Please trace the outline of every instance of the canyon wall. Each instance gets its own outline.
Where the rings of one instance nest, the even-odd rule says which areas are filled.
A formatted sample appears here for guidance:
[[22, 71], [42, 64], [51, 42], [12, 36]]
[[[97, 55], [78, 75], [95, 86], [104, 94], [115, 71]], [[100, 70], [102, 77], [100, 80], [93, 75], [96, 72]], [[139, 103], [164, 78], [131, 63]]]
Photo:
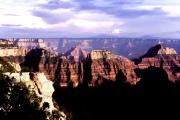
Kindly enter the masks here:
[[[29, 90], [35, 90], [36, 94], [43, 99], [42, 100], [42, 101], [40, 105], [42, 106], [44, 102], [48, 102], [49, 104], [49, 109], [48, 109], [51, 113], [53, 110], [57, 110], [54, 106], [54, 105], [53, 101], [52, 96], [54, 92], [53, 83], [52, 81], [48, 80], [44, 74], [45, 73], [38, 73], [22, 72], [21, 74], [19, 73], [15, 73], [5, 72], [7, 73], [3, 73], [8, 76], [9, 76], [9, 77], [12, 81], [13, 84], [19, 84], [21, 82], [25, 83], [25, 84], [27, 87], [30, 86]], [[66, 115], [62, 112], [58, 112], [61, 114], [61, 118], [58, 119], [60, 120], [66, 120]]]
[[[59, 86], [67, 86], [72, 82], [75, 88], [79, 83], [84, 83], [90, 86], [96, 86], [101, 84], [105, 81], [113, 81], [117, 80], [118, 74], [122, 73], [126, 78], [126, 82], [130, 82], [132, 84], [136, 84], [141, 78], [136, 75], [137, 69], [144, 69], [150, 66], [161, 67], [167, 71], [170, 80], [175, 82], [180, 79], [179, 65], [180, 61], [179, 60], [179, 56], [175, 50], [171, 48], [165, 47], [160, 44], [150, 48], [147, 53], [146, 53], [136, 60], [131, 61], [129, 60], [121, 59], [116, 55], [112, 54], [109, 50], [91, 50], [88, 54], [83, 51], [80, 47], [75, 47], [69, 50], [66, 54], [62, 54], [59, 56], [48, 50], [40, 48], [33, 49], [29, 49], [26, 52], [25, 49], [20, 49], [25, 52], [20, 52], [21, 56], [18, 57], [19, 54], [11, 57], [11, 53], [16, 53], [16, 48], [11, 51], [11, 49], [5, 49], [8, 56], [4, 56], [9, 62], [13, 62], [19, 64], [22, 66], [26, 66], [30, 68], [32, 67], [35, 71], [39, 71], [44, 73], [49, 80], [55, 81], [59, 81]], [[69, 57], [73, 56], [74, 57], [73, 61], [67, 59], [68, 55]], [[68, 43], [68, 40], [63, 44]], [[108, 44], [108, 41], [103, 41]], [[38, 42], [43, 42], [42, 40]], [[134, 62], [137, 64], [135, 66]], [[11, 44], [13, 43], [8, 43]]]
[[119, 72], [122, 72], [126, 78], [127, 82], [130, 82], [131, 84], [135, 84], [141, 79], [137, 77], [133, 69], [137, 67], [134, 63], [135, 62], [121, 61], [114, 55], [109, 51], [107, 50], [92, 50], [87, 56], [87, 58], [80, 62], [73, 62], [69, 60], [65, 57], [60, 57], [58, 61], [54, 64], [46, 63], [44, 69], [44, 70], [49, 71], [54, 72], [54, 81], [59, 82], [60, 87], [67, 86], [72, 82], [74, 87], [76, 87], [79, 83], [83, 83], [88, 85], [91, 86], [95, 86], [100, 85], [106, 82], [107, 81], [116, 81], [117, 76]]
[[[97, 49], [105, 49], [109, 50], [114, 53], [114, 54], [123, 56], [129, 59], [137, 58], [140, 56], [141, 56], [146, 53], [147, 50], [151, 47], [156, 45], [160, 43], [161, 44], [166, 47], [174, 48], [177, 52], [178, 53], [180, 53], [179, 44], [180, 46], [180, 40], [176, 39], [155, 39], [135, 38], [58, 38], [54, 39], [49, 38], [45, 39], [25, 39], [11, 38], [7, 40], [13, 41], [14, 45], [18, 45], [24, 47], [29, 46], [30, 48], [33, 47], [37, 48], [39, 45], [38, 40], [44, 40], [42, 41], [46, 44], [47, 48], [60, 53], [64, 53], [72, 48], [76, 46], [89, 52], [92, 50]], [[37, 42], [34, 44], [29, 41], [33, 40]], [[19, 41], [20, 44], [15, 44]]]
[[140, 57], [138, 62], [137, 64], [138, 68], [143, 69], [145, 69], [151, 66], [162, 68], [167, 72], [169, 80], [175, 82], [179, 80], [180, 80], [180, 55], [178, 55], [176, 51], [172, 48], [164, 47], [160, 44], [150, 48], [146, 54]]
[[0, 49], [0, 56], [26, 56], [28, 50], [20, 48], [7, 48], [3, 49]]

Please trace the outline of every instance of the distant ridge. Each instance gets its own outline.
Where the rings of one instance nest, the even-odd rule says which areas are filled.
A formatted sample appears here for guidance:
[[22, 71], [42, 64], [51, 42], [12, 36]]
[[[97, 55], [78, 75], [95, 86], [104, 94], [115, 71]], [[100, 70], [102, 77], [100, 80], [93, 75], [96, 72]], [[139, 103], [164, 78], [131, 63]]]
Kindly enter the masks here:
[[152, 39], [161, 39], [159, 37], [155, 37], [150, 35], [145, 35], [138, 38]]
[[130, 38], [128, 37], [122, 36], [110, 35], [106, 34], [102, 34], [100, 35], [88, 37], [86, 38]]

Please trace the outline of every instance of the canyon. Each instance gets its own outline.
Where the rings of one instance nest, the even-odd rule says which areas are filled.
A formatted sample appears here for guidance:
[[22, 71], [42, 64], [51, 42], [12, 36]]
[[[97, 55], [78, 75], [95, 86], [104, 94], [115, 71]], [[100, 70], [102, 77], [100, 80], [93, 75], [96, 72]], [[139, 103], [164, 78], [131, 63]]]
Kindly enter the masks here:
[[[27, 49], [26, 46], [14, 46], [20, 49], [26, 49], [27, 51], [25, 55], [19, 56], [8, 54], [4, 58], [19, 69], [18, 64], [21, 68], [26, 67], [33, 68], [34, 71], [42, 73], [44, 76], [39, 78], [43, 80], [45, 76], [50, 82], [47, 84], [53, 83], [54, 91], [50, 93], [59, 105], [65, 106], [68, 110], [76, 113], [80, 119], [93, 120], [124, 118], [121, 116], [127, 117], [124, 113], [130, 113], [134, 116], [140, 113], [150, 116], [150, 112], [145, 113], [144, 109], [148, 110], [148, 109], [152, 108], [154, 113], [158, 113], [158, 111], [162, 111], [167, 114], [167, 109], [163, 109], [163, 106], [174, 107], [178, 108], [180, 106], [178, 102], [179, 101], [178, 97], [180, 74], [180, 57], [178, 47], [179, 41], [173, 40], [164, 40], [164, 43], [161, 43], [157, 40], [148, 41], [142, 40], [132, 42], [133, 40], [123, 42], [128, 44], [128, 49], [119, 48], [122, 52], [114, 54], [115, 49], [112, 51], [108, 49], [94, 49], [87, 41], [83, 40], [80, 42], [76, 40], [77, 46], [72, 47], [63, 53], [62, 50], [57, 55], [58, 45], [55, 49], [47, 48], [58, 44], [57, 39], [53, 45], [44, 40], [46, 47], [42, 48], [40, 47]], [[126, 52], [127, 49], [137, 53], [136, 58], [130, 60], [131, 57], [124, 56], [120, 53]], [[63, 40], [59, 42], [64, 42], [62, 49], [67, 48], [75, 42], [75, 40], [69, 41], [67, 39], [65, 43]], [[106, 40], [108, 46], [114, 40]], [[84, 47], [78, 43], [86, 45], [85, 50], [81, 49]], [[123, 40], [118, 44], [122, 46]], [[171, 109], [174, 113], [177, 111]], [[9, 44], [13, 45], [13, 41]], [[140, 53], [136, 51], [142, 50]], [[119, 112], [122, 113], [119, 117]], [[102, 46], [105, 45], [100, 42]], [[174, 48], [170, 46], [177, 46]], [[158, 108], [156, 110], [152, 107]], [[120, 110], [118, 112], [114, 109]], [[139, 110], [135, 109], [139, 107]], [[98, 40], [93, 42], [96, 43]]]
[[[137, 74], [142, 69], [148, 68], [149, 66], [161, 67], [167, 71], [169, 80], [175, 82], [180, 79], [180, 74], [179, 67], [180, 65], [179, 56], [175, 50], [175, 49], [164, 46], [161, 44], [156, 45], [152, 47], [143, 55], [138, 58], [130, 60], [122, 56], [114, 54], [108, 50], [92, 50], [89, 52], [82, 49], [78, 45], [72, 48], [63, 54], [57, 54], [53, 52], [46, 49], [44, 41], [40, 39], [36, 40], [30, 39], [21, 39], [17, 40], [12, 40], [7, 43], [16, 48], [7, 48], [3, 50], [7, 51], [12, 49], [15, 50], [9, 53], [14, 53], [14, 57], [10, 54], [4, 54], [6, 59], [10, 62], [18, 65], [18, 64], [22, 67], [27, 67], [32, 68], [36, 71], [44, 73], [48, 79], [55, 82], [58, 81], [60, 86], [67, 86], [72, 83], [75, 88], [80, 83], [84, 83], [90, 86], [96, 86], [101, 84], [105, 81], [116, 81], [119, 72], [122, 72], [126, 78], [126, 82], [128, 82], [131, 84], [136, 84], [140, 79]], [[32, 46], [28, 49], [27, 44], [30, 46], [29, 42], [37, 43], [32, 50]], [[21, 42], [20, 46], [15, 46], [12, 41]], [[16, 55], [16, 49], [24, 52]], [[26, 43], [24, 47], [22, 46], [24, 41]], [[66, 41], [64, 44], [69, 42]], [[42, 45], [37, 45], [38, 44], [44, 44]], [[43, 46], [44, 48], [38, 47]]]
[[[157, 39], [129, 38], [51, 38], [34, 39], [24, 38], [9, 38], [11, 39], [6, 39], [12, 41], [14, 44], [20, 47], [28, 48], [39, 48], [40, 46], [44, 46], [44, 48], [46, 48], [50, 50], [55, 51], [59, 53], [64, 53], [74, 47], [78, 47], [84, 50], [89, 52], [92, 50], [106, 49], [117, 55], [120, 55], [125, 57], [129, 59], [133, 59], [143, 55], [144, 54], [148, 51], [149, 48], [158, 44], [160, 44], [166, 47], [174, 48], [177, 52], [178, 53], [180, 53], [179, 44], [180, 46], [180, 41], [177, 39]], [[34, 41], [32, 45], [32, 40]], [[40, 42], [37, 41], [39, 40]], [[39, 45], [42, 44], [44, 45]], [[36, 44], [35, 42], [36, 40]]]

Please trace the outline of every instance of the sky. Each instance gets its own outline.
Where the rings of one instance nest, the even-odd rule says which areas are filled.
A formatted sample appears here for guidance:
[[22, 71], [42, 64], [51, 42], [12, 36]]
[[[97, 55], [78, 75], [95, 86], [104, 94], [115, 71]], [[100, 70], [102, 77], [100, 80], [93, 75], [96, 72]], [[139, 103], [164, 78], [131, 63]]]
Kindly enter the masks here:
[[69, 38], [78, 37], [88, 37], [108, 35], [110, 36], [129, 37], [137, 37], [149, 35], [151, 36], [163, 38], [180, 38], [180, 0], [0, 0], [0, 38], [50, 38], [71, 37]]

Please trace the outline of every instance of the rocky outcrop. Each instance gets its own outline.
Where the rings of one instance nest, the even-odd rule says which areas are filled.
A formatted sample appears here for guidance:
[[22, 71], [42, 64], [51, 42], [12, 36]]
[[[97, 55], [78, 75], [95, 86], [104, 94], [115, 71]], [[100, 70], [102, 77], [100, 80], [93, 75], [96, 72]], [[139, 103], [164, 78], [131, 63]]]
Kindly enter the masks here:
[[84, 50], [79, 47], [74, 47], [72, 48], [62, 55], [65, 56], [70, 60], [73, 61], [80, 61], [86, 58], [86, 57], [88, 53], [88, 52]]
[[89, 55], [88, 57], [91, 57], [89, 58], [93, 60], [98, 59], [116, 59], [117, 57], [109, 51], [107, 50], [92, 50]]
[[22, 70], [19, 64], [13, 63], [14, 62], [9, 62], [11, 66], [12, 65], [18, 73], [19, 72]]
[[79, 83], [80, 81], [82, 84], [83, 80], [82, 82], [83, 78], [83, 63], [81, 62], [73, 62], [69, 60], [65, 57], [60, 57], [58, 66], [57, 67], [55, 74], [55, 81], [59, 81], [60, 86], [62, 87], [66, 87], [71, 83], [73, 83], [73, 86], [76, 87]]
[[138, 61], [136, 61], [139, 68], [141, 69], [145, 69], [149, 67], [150, 66], [158, 67], [162, 68], [167, 72], [169, 80], [175, 82], [179, 80], [180, 80], [180, 75], [179, 77], [180, 69], [180, 54], [179, 56], [173, 48], [171, 48], [163, 47], [163, 46], [159, 44], [155, 46], [151, 48], [150, 48], [146, 54], [140, 57]]
[[13, 44], [13, 42], [8, 40], [2, 39], [0, 39], [0, 48], [11, 47], [15, 47]]
[[145, 57], [154, 57], [156, 55], [164, 55], [177, 54], [177, 53], [173, 48], [165, 47], [164, 47], [160, 44], [159, 44], [155, 46], [150, 48], [145, 55], [141, 56], [142, 58]]
[[60, 57], [58, 64], [56, 63], [57, 68], [53, 68], [56, 69], [55, 74], [55, 81], [58, 82], [61, 87], [66, 87], [71, 83], [73, 83], [74, 88], [75, 87], [80, 83], [82, 83], [90, 86], [94, 86], [101, 85], [107, 81], [116, 81], [117, 79], [117, 75], [118, 75], [120, 71], [126, 76], [126, 82], [130, 82], [132, 84], [136, 84], [139, 80], [139, 79], [136, 75], [133, 69], [137, 67], [133, 62], [124, 61], [120, 61], [116, 56], [109, 51], [107, 50], [92, 50], [87, 56], [87, 58], [80, 62], [74, 62], [69, 60], [65, 57]]
[[[122, 72], [126, 78], [126, 82], [130, 82], [132, 84], [136, 84], [139, 80], [139, 79], [136, 75], [134, 71], [134, 70], [137, 66], [134, 63], [134, 62], [123, 61], [119, 60], [116, 56], [109, 51], [107, 50], [93, 50], [88, 56], [84, 63], [85, 77], [88, 77], [84, 80], [88, 79], [90, 80], [88, 82], [90, 86], [95, 86], [101, 84], [103, 84], [103, 81], [115, 81], [118, 79], [117, 76], [120, 73], [118, 72]], [[91, 76], [87, 76], [88, 73]]]
[[0, 56], [26, 56], [27, 52], [27, 50], [26, 49], [18, 48], [3, 48], [5, 49], [0, 49]]
[[[54, 104], [52, 98], [52, 97], [54, 90], [52, 81], [48, 80], [47, 79], [45, 75], [43, 74], [45, 73], [31, 73], [27, 72], [21, 73], [11, 73], [8, 72], [4, 73], [4, 74], [10, 77], [11, 80], [12, 78], [12, 83], [15, 84], [19, 84], [17, 83], [23, 82], [25, 83], [27, 87], [31, 87], [28, 89], [33, 90], [34, 90], [38, 96], [42, 98], [41, 106], [42, 106], [44, 102], [48, 102], [49, 104], [49, 112], [52, 112], [53, 110], [57, 110], [54, 106]], [[62, 115], [61, 116], [60, 120], [66, 120], [66, 115], [62, 112], [58, 112]]]
[[44, 73], [48, 79], [52, 80], [53, 81], [58, 81], [60, 86], [67, 86], [72, 83], [75, 88], [79, 83], [83, 83], [88, 84], [92, 86], [100, 85], [95, 83], [99, 81], [99, 80], [106, 79], [111, 81], [115, 81], [118, 73], [121, 70], [124, 74], [126, 77], [128, 82], [134, 84], [139, 80], [136, 76], [133, 69], [137, 67], [138, 66], [135, 66], [133, 62], [120, 60], [118, 57], [107, 50], [97, 50], [91, 51], [83, 61], [73, 61], [69, 60], [64, 56], [60, 56], [62, 57], [51, 55], [48, 51], [44, 51], [44, 52], [40, 49], [35, 49], [33, 50], [27, 54], [26, 58], [23, 64], [24, 66], [28, 66], [30, 68], [32, 67], [36, 70]]
[[129, 59], [123, 56], [117, 55], [116, 56], [117, 58], [122, 61], [131, 61]]
[[30, 49], [39, 48], [46, 48], [47, 47], [43, 40], [41, 39], [18, 39], [16, 40], [12, 43], [15, 43], [13, 44], [19, 47]]

